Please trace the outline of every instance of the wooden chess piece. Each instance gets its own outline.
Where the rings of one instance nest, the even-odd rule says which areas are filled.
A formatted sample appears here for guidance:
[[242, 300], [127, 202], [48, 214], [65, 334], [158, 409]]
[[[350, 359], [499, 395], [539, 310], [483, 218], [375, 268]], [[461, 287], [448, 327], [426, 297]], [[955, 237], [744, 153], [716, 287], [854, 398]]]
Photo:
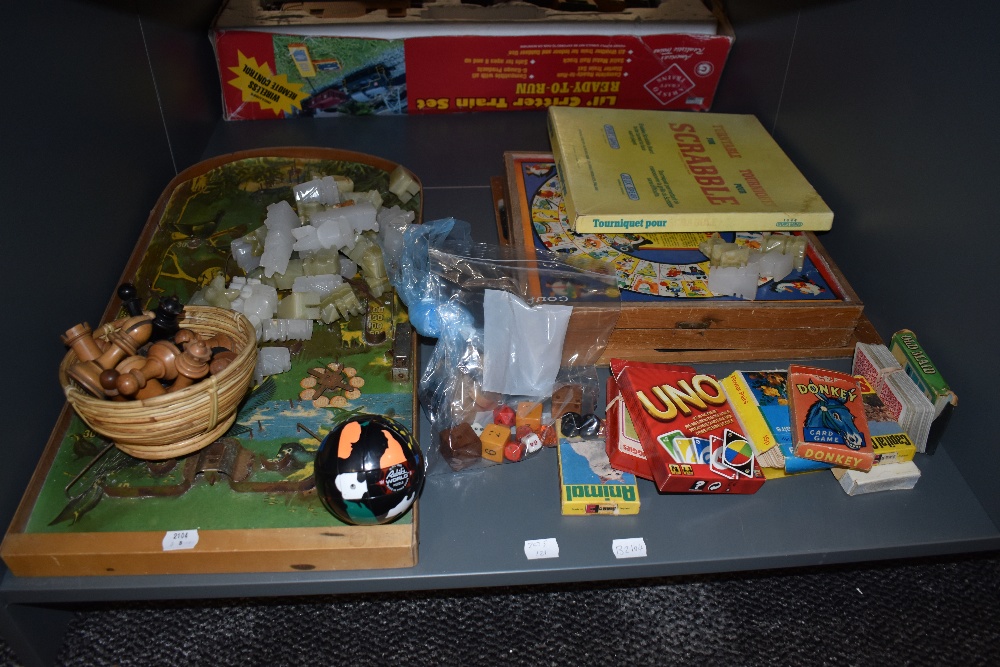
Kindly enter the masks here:
[[[126, 400], [132, 399], [137, 400], [142, 400], [165, 394], [167, 389], [159, 382], [154, 380], [147, 383], [129, 396], [122, 396]], [[126, 375], [131, 376], [131, 372], [144, 366], [147, 362], [147, 357], [139, 355], [134, 355], [120, 362], [116, 369], [119, 373], [119, 377]]]
[[218, 332], [207, 338], [202, 337], [194, 331], [190, 329], [180, 329], [174, 337], [174, 342], [179, 345], [184, 345], [194, 340], [200, 339], [205, 341], [209, 348], [216, 352], [223, 349], [227, 350], [236, 351], [236, 344], [233, 338], [229, 335], [222, 332]]
[[228, 349], [225, 349], [213, 354], [211, 362], [209, 364], [209, 370], [211, 375], [216, 375], [234, 362], [238, 356], [236, 352]]
[[209, 361], [211, 357], [211, 350], [205, 342], [201, 339], [192, 341], [185, 345], [182, 353], [175, 361], [176, 369], [178, 374], [168, 391], [174, 392], [185, 388], [209, 374]]
[[174, 335], [173, 340], [175, 344], [181, 347], [195, 340], [199, 340], [201, 337], [197, 332], [191, 329], [179, 329], [179, 331]]
[[104, 390], [105, 396], [111, 400], [120, 401], [125, 401], [128, 399], [125, 396], [121, 395], [117, 388], [116, 383], [120, 373], [115, 369], [110, 369], [102, 372], [99, 377], [100, 382]]
[[216, 375], [233, 362], [237, 356], [237, 346], [235, 341], [230, 335], [219, 332], [208, 338], [203, 338], [191, 329], [181, 329], [174, 337], [174, 342], [183, 346], [195, 340], [202, 340], [209, 348], [212, 354], [209, 364], [209, 374]]
[[222, 332], [218, 332], [209, 338], [205, 339], [206, 344], [214, 351], [227, 350], [234, 352], [238, 352], [235, 340], [228, 334]]
[[104, 370], [113, 369], [125, 357], [135, 355], [139, 348], [147, 342], [152, 331], [151, 321], [143, 315], [125, 319], [121, 327], [110, 334], [107, 346], [96, 359], [78, 362], [67, 370], [67, 374], [93, 395], [100, 398], [105, 398], [104, 388], [101, 383], [100, 375]]
[[[105, 395], [112, 400], [125, 401], [136, 397], [127, 397], [119, 392], [117, 386], [117, 380], [123, 373], [127, 373], [133, 369], [143, 366], [146, 362], [146, 357], [139, 355], [133, 355], [122, 360], [114, 369], [110, 369], [103, 371], [100, 375], [100, 381], [105, 391]], [[148, 393], [153, 396], [155, 389]], [[162, 393], [165, 391], [160, 387]]]
[[92, 361], [98, 358], [103, 352], [88, 323], [83, 322], [67, 330], [61, 337], [63, 343], [74, 351], [79, 361]]
[[177, 378], [176, 360], [181, 354], [179, 347], [168, 341], [163, 340], [152, 343], [143, 364], [120, 374], [116, 381], [116, 388], [121, 395], [129, 397], [145, 398], [166, 393], [159, 381], [169, 382]]

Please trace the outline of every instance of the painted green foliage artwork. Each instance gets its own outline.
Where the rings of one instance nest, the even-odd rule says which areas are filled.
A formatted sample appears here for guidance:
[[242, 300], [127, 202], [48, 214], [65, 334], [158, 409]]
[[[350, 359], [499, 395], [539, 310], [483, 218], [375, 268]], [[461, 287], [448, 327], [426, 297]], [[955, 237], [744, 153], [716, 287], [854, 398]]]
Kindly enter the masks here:
[[[374, 299], [359, 278], [349, 280], [366, 308], [364, 314], [326, 324], [318, 321], [309, 340], [267, 344], [288, 346], [292, 361], [291, 371], [271, 376], [253, 388], [239, 409], [236, 422], [225, 436], [199, 452], [164, 461], [144, 461], [120, 452], [74, 416], [68, 426], [26, 527], [27, 532], [120, 532], [197, 528], [201, 530], [323, 526], [337, 523], [317, 499], [312, 475], [314, 457], [324, 435], [342, 419], [362, 412], [384, 414], [413, 429], [413, 373], [403, 380], [393, 374], [393, 343], [397, 330], [408, 326], [405, 310], [392, 290]], [[141, 294], [149, 295], [149, 307], [160, 297], [175, 295], [184, 303], [221, 271], [228, 278], [241, 274], [230, 256], [230, 243], [263, 224], [267, 206], [283, 199], [294, 205], [292, 186], [327, 174], [352, 178], [356, 191], [379, 190], [388, 205], [419, 211], [419, 195], [402, 204], [388, 190], [389, 172], [360, 162], [263, 156], [230, 162], [177, 184], [133, 280]]]

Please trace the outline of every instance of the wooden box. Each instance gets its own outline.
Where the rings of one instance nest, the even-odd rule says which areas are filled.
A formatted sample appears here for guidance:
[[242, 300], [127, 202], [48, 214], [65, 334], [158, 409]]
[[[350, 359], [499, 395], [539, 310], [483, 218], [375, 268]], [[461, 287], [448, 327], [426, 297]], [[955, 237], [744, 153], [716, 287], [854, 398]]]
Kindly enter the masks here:
[[[311, 340], [262, 343], [289, 347], [292, 370], [272, 376], [252, 389], [227, 434], [200, 451], [166, 461], [145, 461], [129, 456], [92, 431], [67, 405], [63, 410], [0, 549], [9, 570], [19, 576], [115, 575], [334, 570], [408, 567], [417, 564], [418, 527], [416, 507], [391, 525], [346, 526], [326, 511], [316, 494], [311, 468], [321, 439], [341, 418], [361, 412], [389, 414], [412, 431], [416, 416], [416, 337], [407, 336], [406, 314], [392, 290], [375, 299], [355, 278], [355, 289], [366, 308], [364, 314], [314, 327]], [[230, 242], [263, 223], [267, 205], [292, 196], [290, 186], [326, 174], [352, 177], [357, 191], [380, 190], [389, 205], [398, 204], [420, 216], [422, 192], [403, 204], [387, 192], [394, 163], [358, 153], [316, 148], [272, 148], [226, 155], [188, 168], [173, 179], [157, 202], [122, 278], [152, 300], [175, 293], [183, 303], [218, 272], [236, 273], [229, 254]], [[109, 303], [102, 322], [118, 317], [122, 304], [116, 297]], [[409, 359], [405, 358], [404, 339], [409, 345]], [[344, 382], [324, 382], [328, 375]]]
[[[617, 267], [622, 297], [619, 318], [598, 363], [605, 363], [613, 357], [660, 362], [694, 362], [843, 357], [852, 355], [856, 341], [882, 342], [863, 312], [863, 304], [814, 233], [806, 233], [808, 248], [805, 270], [758, 290], [758, 300], [705, 296], [707, 260], [696, 248], [705, 235], [675, 234], [648, 237], [575, 234], [569, 230], [561, 204], [560, 186], [550, 153], [509, 152], [504, 155], [505, 175], [494, 182], [498, 231], [501, 243], [516, 247], [526, 258], [534, 258], [541, 250], [562, 253], [574, 263], [597, 261]], [[593, 336], [593, 327], [586, 327], [595, 313], [575, 313], [566, 347], [571, 350], [587, 344], [572, 338]]]

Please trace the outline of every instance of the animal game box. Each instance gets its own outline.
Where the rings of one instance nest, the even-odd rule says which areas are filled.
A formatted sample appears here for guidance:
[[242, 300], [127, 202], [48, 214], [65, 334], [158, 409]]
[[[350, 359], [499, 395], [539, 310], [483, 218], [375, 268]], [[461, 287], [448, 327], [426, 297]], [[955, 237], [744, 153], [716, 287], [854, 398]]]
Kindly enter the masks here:
[[632, 419], [657, 488], [662, 492], [721, 493], [755, 493], [765, 481], [752, 447], [744, 434], [724, 391], [717, 378], [691, 369], [664, 364], [611, 359], [611, 371], [618, 385], [624, 404]]
[[622, 515], [639, 513], [640, 503], [636, 479], [633, 474], [613, 468], [605, 451], [605, 443], [599, 439], [574, 437], [575, 438], [560, 437], [558, 443], [558, 454], [561, 488], [561, 509], [563, 515], [594, 515], [599, 514]]
[[837, 467], [869, 471], [873, 465], [874, 451], [865, 413], [861, 386], [856, 378], [848, 374], [832, 370], [792, 364], [789, 368], [788, 387], [795, 456], [830, 463]]

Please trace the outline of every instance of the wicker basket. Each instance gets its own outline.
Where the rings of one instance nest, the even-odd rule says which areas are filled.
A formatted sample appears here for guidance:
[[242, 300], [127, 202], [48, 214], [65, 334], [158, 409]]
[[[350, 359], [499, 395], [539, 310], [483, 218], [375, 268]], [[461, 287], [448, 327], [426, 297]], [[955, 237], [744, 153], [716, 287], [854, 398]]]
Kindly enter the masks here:
[[238, 346], [236, 359], [222, 371], [178, 391], [143, 400], [123, 401], [104, 400], [92, 396], [67, 375], [67, 369], [78, 360], [72, 349], [59, 366], [59, 378], [69, 403], [84, 422], [95, 431], [113, 441], [119, 449], [138, 458], [153, 460], [169, 459], [196, 451], [210, 444], [224, 434], [235, 421], [237, 408], [249, 389], [256, 361], [256, 335], [252, 324], [239, 312], [205, 306], [187, 306], [179, 326], [209, 336], [222, 332], [232, 337]]

